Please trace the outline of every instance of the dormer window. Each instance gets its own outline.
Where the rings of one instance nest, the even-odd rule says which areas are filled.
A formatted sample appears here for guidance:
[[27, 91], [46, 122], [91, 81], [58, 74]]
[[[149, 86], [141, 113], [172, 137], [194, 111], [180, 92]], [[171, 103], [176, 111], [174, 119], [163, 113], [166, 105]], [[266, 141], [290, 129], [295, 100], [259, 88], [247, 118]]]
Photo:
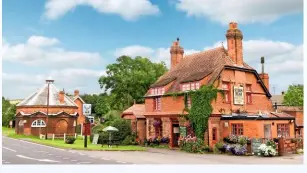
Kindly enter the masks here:
[[165, 91], [164, 87], [157, 87], [155, 88], [151, 88], [150, 94], [153, 95], [163, 95]]
[[196, 82], [190, 82], [181, 84], [181, 90], [183, 91], [187, 91], [199, 89], [200, 85], [198, 81]]

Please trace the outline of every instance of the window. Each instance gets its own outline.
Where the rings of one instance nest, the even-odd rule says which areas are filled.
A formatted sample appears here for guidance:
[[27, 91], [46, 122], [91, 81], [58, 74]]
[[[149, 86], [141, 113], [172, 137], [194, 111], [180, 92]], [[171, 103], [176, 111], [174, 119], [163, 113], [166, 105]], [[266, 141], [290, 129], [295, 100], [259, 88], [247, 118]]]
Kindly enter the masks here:
[[200, 86], [199, 82], [196, 82], [195, 84], [195, 88], [198, 89], [200, 88]]
[[151, 95], [154, 95], [156, 93], [154, 91], [156, 90], [152, 89], [151, 90]]
[[195, 90], [195, 83], [191, 83], [191, 90]]
[[277, 133], [278, 137], [284, 136], [282, 137], [288, 137], [289, 135], [289, 125], [287, 124], [277, 124]]
[[156, 111], [160, 111], [161, 109], [161, 97], [158, 97], [154, 99], [155, 101], [154, 100], [155, 105], [155, 109]]
[[165, 90], [166, 89], [162, 88], [162, 94], [164, 94]]
[[186, 108], [190, 109], [191, 107], [191, 97], [188, 95], [184, 95], [184, 99], [185, 107]]
[[164, 87], [159, 87], [155, 88], [152, 88], [151, 91], [151, 95], [160, 95], [164, 94], [165, 90]]
[[46, 127], [46, 125], [44, 121], [39, 119], [34, 121], [33, 120], [31, 127]]
[[252, 99], [251, 86], [249, 83], [247, 86], [246, 84], [246, 92], [247, 104], [252, 104]]
[[216, 134], [217, 136], [216, 131], [217, 131], [215, 127], [212, 129], [212, 140], [216, 140]]
[[232, 134], [235, 135], [243, 135], [243, 124], [232, 124]]
[[230, 87], [228, 86], [230, 86], [228, 82], [223, 82], [222, 87], [223, 92], [224, 90], [224, 102], [226, 103], [230, 103]]

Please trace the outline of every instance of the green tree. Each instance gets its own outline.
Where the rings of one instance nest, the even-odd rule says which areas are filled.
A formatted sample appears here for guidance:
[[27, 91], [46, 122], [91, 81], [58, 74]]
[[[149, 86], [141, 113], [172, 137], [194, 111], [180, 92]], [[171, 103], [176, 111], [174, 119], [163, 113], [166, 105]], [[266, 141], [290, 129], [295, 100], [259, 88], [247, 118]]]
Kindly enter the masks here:
[[110, 95], [109, 97], [106, 93], [102, 93], [102, 94], [97, 95], [95, 94], [91, 94], [93, 95], [87, 94], [81, 95], [81, 97], [87, 104], [91, 104], [92, 106], [92, 114], [94, 114], [99, 117], [100, 117], [110, 111]]
[[15, 116], [16, 109], [16, 105], [14, 105], [10, 104], [9, 100], [8, 100], [3, 97], [2, 98], [2, 126], [9, 126], [9, 122], [12, 120], [14, 120]]
[[111, 64], [107, 66], [106, 76], [100, 76], [99, 83], [101, 88], [105, 89], [105, 91], [109, 90], [111, 94], [111, 98], [110, 105], [112, 109], [122, 110], [132, 105], [134, 99], [138, 103], [143, 103], [144, 99], [143, 97], [149, 89], [150, 85], [154, 83], [159, 77], [167, 71], [166, 66], [164, 62], [159, 63], [155, 63], [151, 62], [148, 58], [144, 58], [139, 56], [134, 58], [134, 59], [128, 56], [122, 56], [117, 59], [116, 63]]
[[296, 85], [290, 85], [284, 96], [283, 100], [283, 104], [287, 105], [288, 106], [303, 106], [304, 94], [304, 86], [300, 84]]

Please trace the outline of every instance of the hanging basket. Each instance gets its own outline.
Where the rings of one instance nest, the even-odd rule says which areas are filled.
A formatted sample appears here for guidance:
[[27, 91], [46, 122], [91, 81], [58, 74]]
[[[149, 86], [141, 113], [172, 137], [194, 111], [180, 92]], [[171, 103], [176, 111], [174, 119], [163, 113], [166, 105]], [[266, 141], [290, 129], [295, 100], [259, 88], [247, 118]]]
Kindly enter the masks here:
[[161, 125], [161, 121], [157, 120], [155, 120], [153, 124], [154, 127], [159, 127]]

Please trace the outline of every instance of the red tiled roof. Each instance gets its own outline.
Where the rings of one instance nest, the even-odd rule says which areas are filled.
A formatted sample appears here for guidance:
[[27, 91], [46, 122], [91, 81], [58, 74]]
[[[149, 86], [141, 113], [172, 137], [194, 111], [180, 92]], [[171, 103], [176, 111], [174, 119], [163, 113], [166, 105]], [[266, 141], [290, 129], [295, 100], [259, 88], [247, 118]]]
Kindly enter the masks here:
[[271, 112], [271, 114], [278, 118], [294, 118], [294, 116], [288, 114], [283, 112], [275, 113], [277, 112]]
[[136, 118], [145, 118], [144, 114], [145, 110], [145, 104], [134, 104], [134, 105], [130, 107], [124, 111], [123, 110], [122, 116], [125, 115], [129, 114], [133, 114]]
[[303, 106], [278, 106], [278, 110], [281, 111], [303, 111], [304, 110]]
[[[207, 50], [185, 56], [176, 66], [159, 78], [151, 87], [157, 87], [164, 86], [169, 83], [173, 81], [174, 82], [166, 93], [176, 92], [180, 91], [180, 83], [200, 80], [209, 75], [209, 79], [207, 84], [212, 84], [216, 79], [225, 66], [232, 66], [237, 67], [231, 59], [227, 54], [227, 50], [223, 47], [218, 47], [213, 49]], [[252, 70], [254, 69], [245, 63], [244, 63], [242, 68]]]

